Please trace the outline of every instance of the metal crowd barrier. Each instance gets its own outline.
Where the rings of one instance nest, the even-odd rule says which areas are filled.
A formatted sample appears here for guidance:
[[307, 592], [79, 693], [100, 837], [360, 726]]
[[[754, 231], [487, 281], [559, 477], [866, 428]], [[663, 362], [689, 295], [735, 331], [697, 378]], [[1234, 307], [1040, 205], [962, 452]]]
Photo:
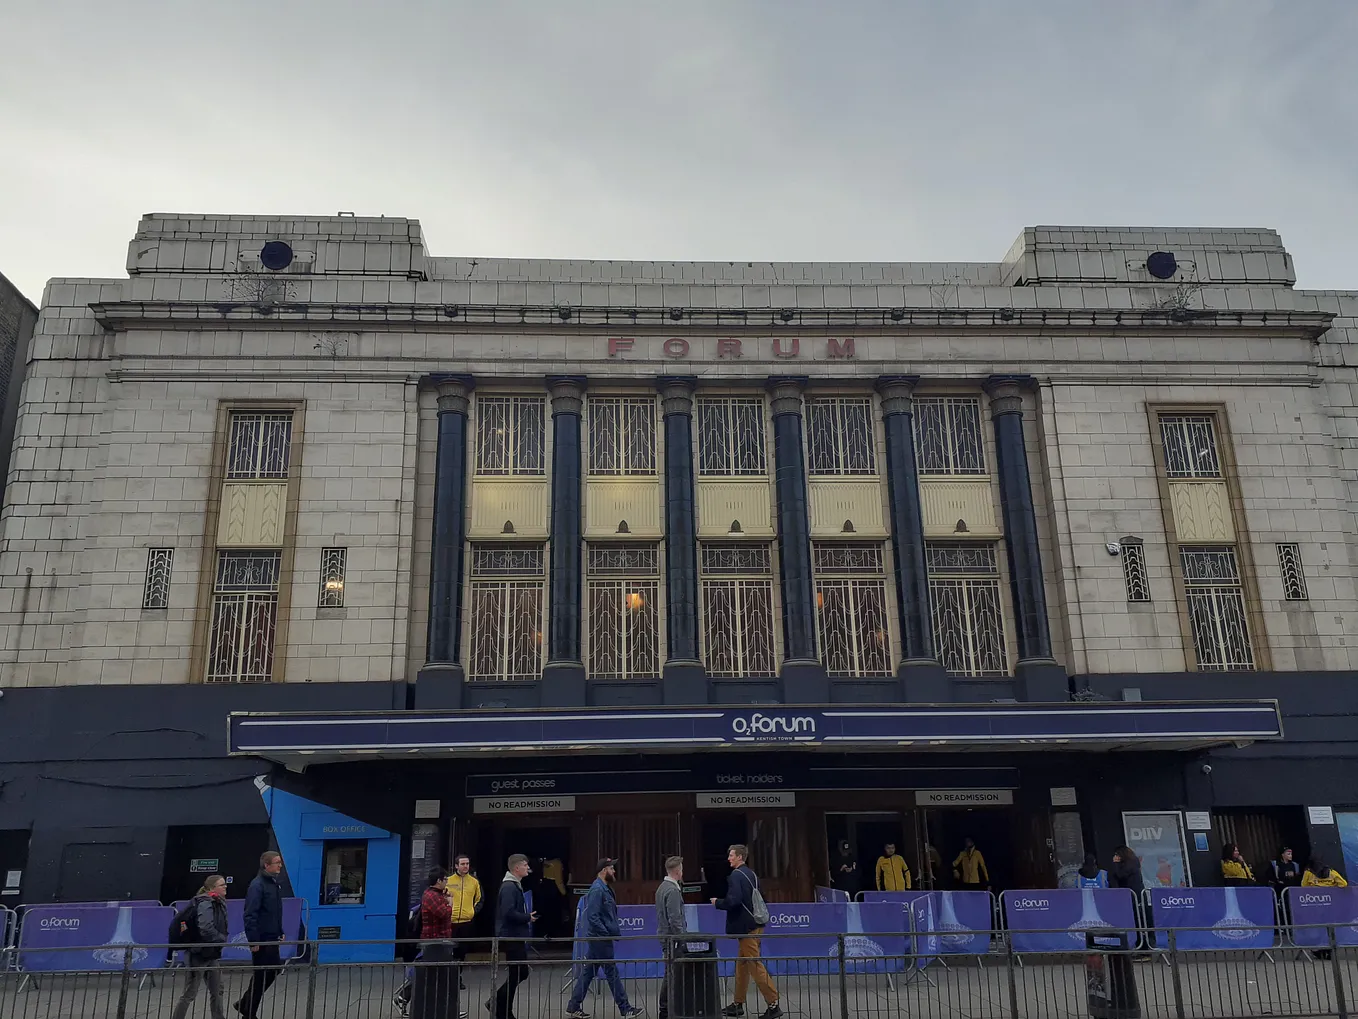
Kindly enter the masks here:
[[[1186, 929], [1175, 928], [1163, 948], [1141, 954], [1130, 944], [1094, 931], [1081, 946], [1058, 952], [1019, 953], [1009, 941], [987, 967], [938, 967], [937, 947], [928, 938], [899, 931], [765, 936], [760, 947], [782, 1012], [798, 1019], [1047, 1019], [1090, 1015], [1097, 1019], [1284, 1019], [1351, 1015], [1358, 982], [1358, 948], [1345, 946], [1333, 925], [1303, 936], [1329, 946], [1322, 960], [1292, 948], [1265, 962], [1254, 953], [1188, 949], [1176, 943]], [[413, 962], [323, 963], [313, 949], [295, 963], [279, 969], [259, 1011], [267, 1019], [363, 1019], [396, 1015], [396, 1003], [414, 999], [413, 1019], [454, 1019], [462, 1008], [484, 1019], [507, 1019], [504, 985], [511, 974], [518, 980], [511, 1012], [518, 1019], [562, 1019], [571, 987], [562, 979], [571, 970], [570, 944], [535, 941], [539, 954], [529, 966], [501, 957], [521, 942], [467, 942], [468, 958], [453, 963], [450, 943], [424, 944], [426, 957]], [[132, 959], [139, 949], [163, 959], [166, 945], [128, 945], [123, 948], [124, 965], [112, 970], [47, 974], [41, 987], [19, 990], [19, 973], [0, 973], [0, 1019], [77, 1016], [99, 1019], [168, 1019], [191, 973], [177, 969], [155, 984], [139, 984]], [[626, 1001], [656, 1017], [661, 989], [666, 988], [672, 1019], [705, 1019], [736, 994], [733, 939], [717, 938], [720, 955], [673, 958], [626, 949], [638, 965], [619, 974]], [[255, 971], [247, 964], [219, 965], [226, 1013], [245, 993]], [[615, 1009], [607, 982], [594, 978], [582, 1003], [588, 1012], [611, 1016]], [[762, 1012], [766, 1004], [755, 985], [745, 998], [747, 1016]], [[200, 989], [191, 1014], [207, 1014], [206, 988]], [[655, 940], [622, 938], [612, 943], [620, 955], [626, 942]], [[1067, 928], [1029, 933], [1069, 935]], [[996, 944], [999, 930], [983, 931]]]

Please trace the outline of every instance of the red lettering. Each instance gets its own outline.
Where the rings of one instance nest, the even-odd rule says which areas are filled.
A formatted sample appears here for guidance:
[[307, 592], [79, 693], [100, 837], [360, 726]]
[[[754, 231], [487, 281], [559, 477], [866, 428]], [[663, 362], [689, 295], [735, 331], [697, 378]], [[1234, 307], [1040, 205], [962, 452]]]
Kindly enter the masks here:
[[730, 337], [725, 338], [719, 338], [717, 344], [717, 356], [720, 358], [741, 358], [741, 339]]
[[855, 341], [853, 337], [848, 337], [841, 341], [831, 337], [827, 341], [827, 356], [831, 358], [855, 358]]
[[616, 357], [620, 352], [632, 350], [635, 342], [634, 338], [624, 337], [610, 337], [608, 340], [608, 357]]
[[[782, 358], [790, 358], [799, 356], [800, 344], [799, 338], [793, 338], [787, 340], [780, 338], [773, 339], [773, 352], [775, 356]], [[784, 349], [785, 344], [790, 342], [790, 349]]]
[[664, 351], [666, 355], [675, 358], [685, 357], [689, 352], [690, 347], [689, 342], [685, 339], [677, 337], [673, 337], [666, 340], [663, 346]]

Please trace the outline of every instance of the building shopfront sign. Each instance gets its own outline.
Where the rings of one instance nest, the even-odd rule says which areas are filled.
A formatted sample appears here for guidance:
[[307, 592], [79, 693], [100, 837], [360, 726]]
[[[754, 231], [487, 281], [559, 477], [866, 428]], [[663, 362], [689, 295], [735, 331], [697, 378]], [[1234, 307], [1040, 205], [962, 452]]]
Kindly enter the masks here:
[[473, 799], [473, 813], [478, 814], [521, 813], [548, 813], [575, 810], [576, 798], [570, 794], [565, 796], [528, 796], [478, 797]]
[[984, 789], [970, 790], [948, 789], [950, 790], [928, 790], [916, 792], [916, 802], [918, 806], [946, 807], [951, 806], [1005, 806], [1013, 804], [1013, 794], [1011, 790]]
[[858, 341], [852, 336], [822, 338], [782, 337], [648, 337], [612, 336], [607, 338], [607, 356], [620, 361], [651, 361], [662, 359], [674, 360], [783, 362], [794, 361], [843, 361], [858, 358]]
[[696, 797], [696, 807], [701, 808], [779, 808], [795, 806], [795, 792], [764, 792], [746, 791], [725, 793], [699, 793]]

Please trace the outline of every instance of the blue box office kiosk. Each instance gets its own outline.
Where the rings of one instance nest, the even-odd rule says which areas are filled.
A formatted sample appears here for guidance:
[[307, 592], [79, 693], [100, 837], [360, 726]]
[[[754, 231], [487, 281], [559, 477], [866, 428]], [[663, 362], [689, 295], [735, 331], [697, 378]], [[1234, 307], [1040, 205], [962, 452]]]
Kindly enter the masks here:
[[[318, 941], [321, 962], [391, 961], [396, 925], [401, 839], [390, 832], [355, 819], [326, 806], [269, 785], [263, 778], [256, 779], [294, 894], [308, 903], [308, 937]], [[373, 944], [343, 944], [358, 941]]]

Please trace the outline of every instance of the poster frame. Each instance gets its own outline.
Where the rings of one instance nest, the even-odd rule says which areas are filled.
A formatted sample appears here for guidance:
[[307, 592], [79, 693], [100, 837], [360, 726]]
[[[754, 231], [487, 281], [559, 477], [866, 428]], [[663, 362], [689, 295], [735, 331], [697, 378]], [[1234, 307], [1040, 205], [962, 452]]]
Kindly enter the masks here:
[[[1172, 819], [1176, 831], [1181, 863], [1186, 883], [1185, 887], [1194, 887], [1190, 856], [1187, 848], [1185, 819], [1182, 812], [1173, 810], [1134, 810], [1121, 812], [1122, 826], [1125, 843], [1130, 847], [1129, 819], [1136, 818]], [[1165, 887], [1158, 885], [1153, 885], [1148, 880], [1145, 887]], [[1143, 882], [1146, 876], [1143, 869]]]

